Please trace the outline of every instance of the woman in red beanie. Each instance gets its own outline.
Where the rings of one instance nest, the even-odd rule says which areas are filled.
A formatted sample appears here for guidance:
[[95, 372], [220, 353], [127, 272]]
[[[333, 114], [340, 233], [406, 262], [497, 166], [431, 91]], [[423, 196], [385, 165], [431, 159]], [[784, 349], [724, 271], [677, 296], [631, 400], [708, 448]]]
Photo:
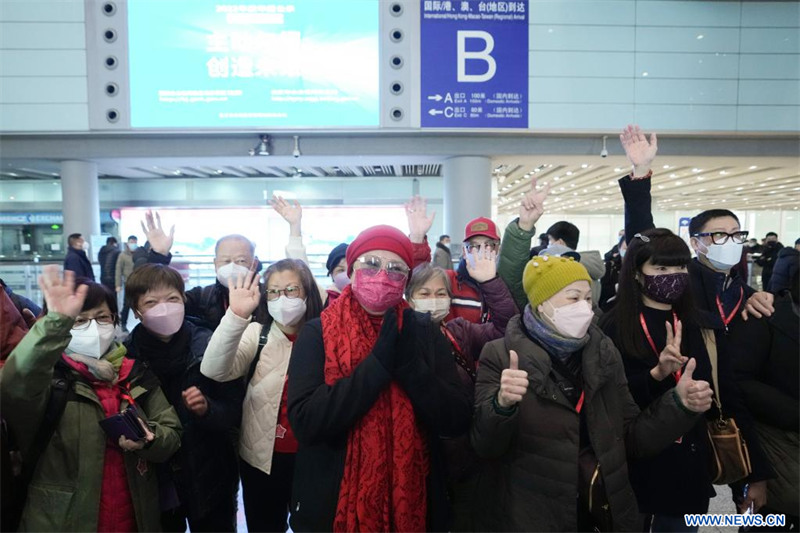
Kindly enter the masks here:
[[442, 460], [437, 437], [461, 434], [468, 427], [471, 414], [470, 400], [461, 385], [446, 339], [439, 334], [428, 316], [415, 313], [402, 300], [413, 258], [412, 243], [401, 231], [389, 226], [376, 226], [363, 231], [348, 247], [346, 259], [352, 282], [318, 319], [306, 322], [295, 344], [289, 368], [289, 419], [300, 445], [296, 460], [290, 522], [293, 531], [406, 531], [447, 530], [448, 521]]

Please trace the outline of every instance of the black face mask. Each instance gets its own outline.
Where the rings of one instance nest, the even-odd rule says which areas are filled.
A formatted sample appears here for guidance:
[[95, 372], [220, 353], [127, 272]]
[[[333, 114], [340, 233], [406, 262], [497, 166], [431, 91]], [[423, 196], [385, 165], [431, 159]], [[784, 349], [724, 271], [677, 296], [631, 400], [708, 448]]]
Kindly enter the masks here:
[[689, 274], [685, 272], [656, 275], [643, 275], [645, 281], [641, 286], [643, 293], [655, 301], [661, 303], [672, 304], [679, 300], [688, 286], [689, 282]]

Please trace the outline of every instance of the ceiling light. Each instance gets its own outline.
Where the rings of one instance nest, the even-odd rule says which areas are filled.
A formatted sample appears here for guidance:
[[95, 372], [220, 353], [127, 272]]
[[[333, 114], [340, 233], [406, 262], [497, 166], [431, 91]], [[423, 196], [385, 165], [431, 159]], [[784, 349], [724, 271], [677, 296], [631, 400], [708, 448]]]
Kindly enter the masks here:
[[642, 72], [642, 76], [645, 77], [646, 77], [650, 74], [649, 73], [645, 71], [646, 72]]
[[664, 169], [668, 169], [671, 167], [668, 165], [663, 165], [662, 169], [663, 168]]
[[696, 180], [697, 179], [699, 181], [706, 179], [702, 176], [697, 176]]
[[756, 165], [753, 165], [749, 167], [749, 170], [754, 170], [758, 168]]
[[694, 168], [693, 167], [692, 172], [697, 173], [701, 172], [703, 170], [699, 168]]
[[560, 176], [555, 176], [554, 179], [554, 181], [558, 181], [560, 180]]
[[614, 170], [614, 172], [619, 172], [623, 170], [619, 167], [615, 167]]
[[680, 186], [684, 183], [680, 181], [679, 181], [675, 183], [676, 186]]
[[668, 176], [671, 178], [676, 178], [677, 176], [677, 174], [673, 173]]
[[721, 175], [727, 175], [728, 173], [727, 171], [723, 170], [718, 173]]
[[581, 168], [584, 169], [588, 168], [589, 165], [585, 163], [581, 165]]
[[743, 187], [738, 187], [737, 186], [736, 191], [740, 191], [743, 190]]
[[570, 176], [574, 174], [570, 171], [567, 171], [566, 174], [568, 176]]

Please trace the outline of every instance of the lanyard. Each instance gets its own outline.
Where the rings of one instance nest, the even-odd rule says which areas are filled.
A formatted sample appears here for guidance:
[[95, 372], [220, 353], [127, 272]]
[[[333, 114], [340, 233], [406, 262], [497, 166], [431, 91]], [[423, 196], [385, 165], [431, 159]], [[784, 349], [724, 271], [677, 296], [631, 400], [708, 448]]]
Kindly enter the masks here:
[[584, 403], [585, 395], [585, 391], [582, 391], [579, 399], [577, 404], [575, 408], [577, 413], [580, 414], [581, 411]]
[[[650, 346], [655, 354], [657, 359], [660, 357], [660, 353], [657, 348], [648, 329], [643, 313], [640, 312], [639, 317], [641, 326]], [[677, 332], [677, 317], [675, 312], [673, 310], [673, 332]], [[681, 371], [679, 368], [673, 375], [677, 383], [680, 379], [681, 375]]]
[[716, 295], [716, 302], [720, 316], [725, 328], [726, 334], [728, 331], [728, 324], [732, 321], [739, 309], [742, 303], [744, 295], [743, 287], [740, 287], [740, 294], [739, 299], [736, 305], [731, 313], [726, 317], [722, 304], [720, 300], [719, 295]]
[[122, 389], [121, 397], [127, 400], [131, 406], [136, 406], [136, 403], [134, 399], [131, 394], [131, 383], [127, 382], [124, 387], [121, 387]]
[[458, 342], [453, 334], [449, 330], [442, 321], [440, 328], [443, 333], [450, 342], [457, 364], [463, 368], [474, 382], [476, 378], [476, 370], [469, 365]]

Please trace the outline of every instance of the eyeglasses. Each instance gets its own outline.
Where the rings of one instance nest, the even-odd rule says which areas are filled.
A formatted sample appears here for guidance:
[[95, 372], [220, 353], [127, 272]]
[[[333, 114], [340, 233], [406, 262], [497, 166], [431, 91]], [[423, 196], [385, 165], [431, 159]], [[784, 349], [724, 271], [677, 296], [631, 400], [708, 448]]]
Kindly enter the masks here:
[[289, 286], [283, 289], [266, 289], [267, 300], [272, 301], [278, 300], [282, 293], [284, 295], [289, 299], [293, 299], [300, 298], [302, 290], [300, 286]]
[[748, 231], [740, 231], [732, 233], [723, 232], [719, 231], [720, 232], [703, 232], [694, 234], [693, 237], [711, 237], [713, 244], [721, 245], [726, 243], [730, 237], [735, 244], [743, 244], [746, 240], [749, 233]]
[[498, 241], [488, 241], [484, 243], [469, 243], [464, 245], [467, 252], [471, 253], [476, 250], [480, 249], [481, 246], [484, 246], [487, 250], [492, 251], [496, 251], [499, 245]]
[[99, 325], [110, 325], [114, 323], [115, 316], [111, 314], [102, 314], [92, 318], [79, 317], [75, 319], [72, 329], [80, 330], [88, 328], [91, 321], [93, 320]]
[[356, 260], [361, 266], [360, 270], [364, 270], [364, 274], [371, 277], [377, 275], [380, 270], [384, 269], [389, 279], [395, 281], [401, 281], [407, 279], [410, 271], [408, 267], [405, 263], [398, 261], [385, 261], [381, 258], [376, 256], [362, 256]]

